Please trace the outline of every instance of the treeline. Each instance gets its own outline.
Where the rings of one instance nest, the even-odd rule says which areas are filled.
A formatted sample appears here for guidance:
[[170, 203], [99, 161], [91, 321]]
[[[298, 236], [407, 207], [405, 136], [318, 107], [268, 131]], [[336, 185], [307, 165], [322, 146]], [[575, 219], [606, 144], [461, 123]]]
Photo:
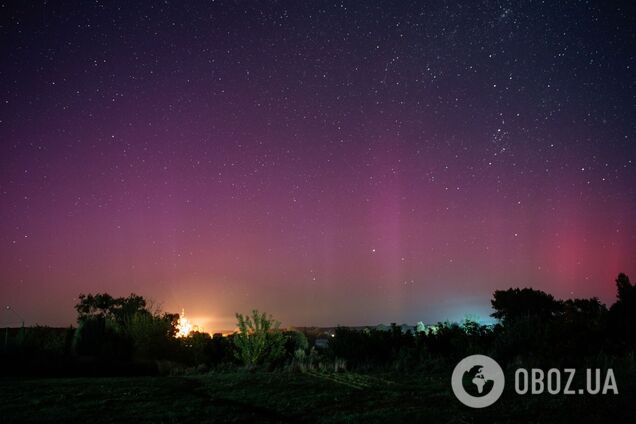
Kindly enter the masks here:
[[177, 338], [176, 332], [179, 315], [153, 310], [144, 298], [135, 294], [118, 298], [105, 293], [81, 295], [75, 307], [77, 314], [77, 326], [64, 329], [37, 326], [23, 329], [11, 329], [11, 338], [7, 336], [0, 363], [0, 371], [6, 375], [105, 375], [143, 375], [166, 374], [195, 369], [201, 371], [212, 365], [239, 365], [233, 356], [232, 340], [217, 334], [213, 336], [206, 333], [192, 332], [187, 337]]
[[499, 320], [497, 325], [487, 326], [468, 320], [461, 323], [439, 323], [433, 330], [414, 333], [402, 333], [399, 327], [393, 325], [390, 331], [356, 331], [346, 328], [338, 328], [330, 344], [330, 350], [333, 356], [344, 360], [349, 368], [389, 368], [405, 370], [435, 367], [447, 367], [456, 363], [462, 358], [471, 354], [486, 354], [496, 359], [500, 364], [544, 367], [601, 366], [622, 365], [635, 366], [636, 338], [636, 288], [625, 274], [620, 273], [616, 280], [617, 300], [609, 309], [596, 298], [557, 300], [551, 295], [541, 291], [528, 288], [495, 291], [491, 303], [494, 311], [492, 316]]
[[113, 375], [199, 373], [214, 369], [257, 368], [285, 370], [391, 370], [406, 371], [448, 368], [467, 355], [477, 353], [486, 354], [498, 360], [503, 365], [548, 366], [620, 365], [633, 364], [636, 347], [636, 288], [624, 273], [616, 278], [617, 300], [609, 309], [596, 298], [559, 300], [544, 292], [527, 288], [495, 291], [491, 302], [498, 324], [489, 327], [470, 320], [459, 323], [440, 323], [423, 331], [405, 333], [395, 324], [387, 331], [372, 329], [360, 331], [344, 327], [338, 327], [333, 335], [307, 334], [302, 332], [280, 330], [280, 324], [269, 315], [255, 311], [246, 316], [237, 313], [237, 332], [227, 337], [192, 331], [187, 337], [175, 337], [179, 315], [152, 310], [144, 298], [133, 294], [127, 297], [115, 298], [107, 294], [81, 295], [76, 306], [78, 328], [56, 329], [37, 327], [7, 330], [0, 365], [2, 375]]

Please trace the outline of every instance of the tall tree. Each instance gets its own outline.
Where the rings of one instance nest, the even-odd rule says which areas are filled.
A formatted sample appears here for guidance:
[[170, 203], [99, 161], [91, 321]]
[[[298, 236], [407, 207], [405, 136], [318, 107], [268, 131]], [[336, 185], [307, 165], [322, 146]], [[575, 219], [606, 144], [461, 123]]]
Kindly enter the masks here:
[[624, 273], [620, 273], [615, 280], [617, 288], [617, 298], [619, 302], [630, 305], [634, 305], [636, 301], [636, 286], [632, 285], [628, 276]]

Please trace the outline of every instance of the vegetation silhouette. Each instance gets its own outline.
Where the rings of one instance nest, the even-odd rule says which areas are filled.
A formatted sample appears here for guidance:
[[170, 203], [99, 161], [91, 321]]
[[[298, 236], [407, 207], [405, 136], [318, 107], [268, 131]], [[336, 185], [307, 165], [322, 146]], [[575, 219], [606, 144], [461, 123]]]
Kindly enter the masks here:
[[601, 363], [606, 366], [633, 364], [636, 345], [636, 288], [622, 272], [616, 279], [617, 300], [609, 309], [596, 298], [559, 300], [547, 293], [529, 288], [514, 288], [494, 291], [491, 303], [496, 325], [484, 325], [472, 320], [455, 323], [445, 322], [430, 326], [420, 325], [406, 330], [400, 326], [358, 328], [338, 327], [331, 333], [319, 329], [283, 330], [272, 316], [255, 310], [249, 315], [236, 314], [238, 332], [228, 336], [192, 332], [186, 337], [174, 337], [179, 315], [152, 310], [143, 296], [114, 297], [106, 293], [80, 295], [76, 307], [78, 328], [58, 329], [35, 327], [7, 331], [7, 339], [2, 350], [1, 371], [6, 375], [121, 375], [195, 373], [227, 368], [350, 371], [383, 370], [402, 371], [447, 369], [465, 356], [477, 353], [490, 355], [504, 366], [579, 366]]
[[250, 316], [244, 316], [238, 312], [236, 315], [239, 332], [233, 337], [236, 348], [235, 356], [249, 369], [264, 363], [272, 364], [279, 360], [283, 355], [285, 347], [285, 337], [280, 329], [280, 323], [265, 313], [261, 313], [257, 310], [253, 310]]

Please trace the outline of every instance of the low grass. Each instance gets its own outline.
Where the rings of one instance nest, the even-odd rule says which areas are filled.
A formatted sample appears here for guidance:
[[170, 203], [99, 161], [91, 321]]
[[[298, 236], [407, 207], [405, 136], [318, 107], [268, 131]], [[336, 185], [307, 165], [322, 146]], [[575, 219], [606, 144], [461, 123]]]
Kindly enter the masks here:
[[603, 423], [636, 422], [636, 389], [633, 376], [621, 379], [617, 374], [620, 395], [594, 396], [520, 396], [515, 394], [510, 383], [499, 402], [480, 411], [461, 406], [450, 390], [450, 373], [441, 375], [381, 373], [366, 374], [348, 373], [335, 374], [331, 373], [244, 372], [238, 371], [187, 377], [144, 377], [19, 380], [0, 379], [0, 423], [187, 423], [242, 423], [297, 422], [336, 423], [344, 422], [385, 423], [397, 422], [466, 423], [539, 423], [594, 422]]

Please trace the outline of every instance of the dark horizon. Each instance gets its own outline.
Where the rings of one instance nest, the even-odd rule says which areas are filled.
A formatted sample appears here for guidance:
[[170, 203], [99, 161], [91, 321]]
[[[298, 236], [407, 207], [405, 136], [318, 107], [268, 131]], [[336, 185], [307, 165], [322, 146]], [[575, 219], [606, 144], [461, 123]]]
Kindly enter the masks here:
[[[324, 329], [340, 327], [356, 328], [375, 327], [382, 325], [390, 325], [395, 324], [399, 325], [415, 326], [420, 322], [426, 325], [433, 325], [446, 322], [459, 323], [466, 320], [476, 322], [482, 325], [488, 325], [497, 323], [498, 319], [492, 317], [493, 308], [490, 303], [492, 296], [489, 299], [487, 310], [489, 312], [484, 316], [473, 313], [459, 313], [455, 318], [449, 318], [422, 320], [418, 320], [414, 322], [402, 321], [381, 321], [373, 323], [369, 322], [349, 323], [328, 323], [320, 325], [309, 323], [300, 325], [291, 323], [282, 323], [284, 328], [294, 328], [298, 329], [307, 328], [320, 328]], [[7, 319], [0, 328], [12, 328], [16, 329], [23, 325], [26, 326], [50, 326], [46, 323], [30, 322], [21, 315], [15, 308], [10, 305], [4, 305], [3, 311], [6, 315], [10, 315], [13, 319]], [[203, 320], [197, 316], [193, 317], [188, 313], [184, 314], [193, 324], [197, 326], [197, 330], [212, 333], [223, 332], [221, 333], [235, 331], [236, 327], [236, 321], [234, 316], [233, 318], [232, 325], [225, 327], [207, 328], [200, 324]], [[597, 296], [592, 296], [588, 298], [554, 298], [558, 301], [584, 299], [599, 299], [600, 303], [609, 308], [617, 301], [616, 294], [610, 302], [605, 302]], [[146, 299], [151, 310], [154, 310], [159, 313], [179, 313], [176, 311], [166, 310], [160, 307], [160, 303], [154, 301], [154, 299]], [[77, 319], [76, 312], [72, 311], [75, 317], [71, 323], [57, 326], [59, 328], [65, 328], [69, 326], [73, 326], [77, 324]], [[520, 286], [518, 287], [510, 287], [502, 290], [517, 288], [531, 288], [533, 287]], [[129, 293], [122, 296], [132, 295], [136, 293]], [[250, 311], [237, 311], [237, 313], [248, 312]], [[113, 297], [119, 297], [116, 293]], [[612, 282], [615, 286], [616, 281]]]

